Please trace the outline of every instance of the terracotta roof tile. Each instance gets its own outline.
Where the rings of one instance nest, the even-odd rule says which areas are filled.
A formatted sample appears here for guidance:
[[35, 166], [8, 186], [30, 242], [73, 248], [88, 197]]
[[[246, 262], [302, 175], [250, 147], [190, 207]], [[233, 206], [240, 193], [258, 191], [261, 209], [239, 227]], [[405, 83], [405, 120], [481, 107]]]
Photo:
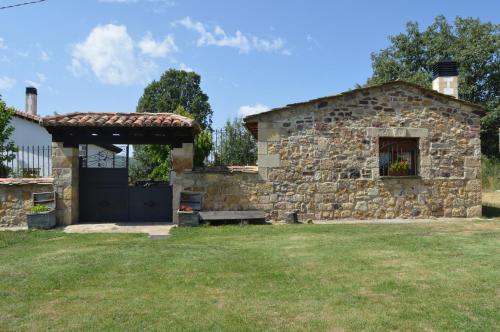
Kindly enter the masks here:
[[43, 125], [46, 127], [62, 127], [66, 126], [85, 127], [91, 127], [95, 126], [104, 127], [189, 127], [193, 128], [198, 132], [200, 128], [197, 122], [186, 117], [171, 113], [113, 113], [93, 112], [83, 113], [79, 112], [62, 115], [47, 117], [43, 118]]
[[14, 116], [38, 123], [40, 123], [42, 118], [36, 115], [35, 115], [18, 110], [15, 110], [14, 115]]

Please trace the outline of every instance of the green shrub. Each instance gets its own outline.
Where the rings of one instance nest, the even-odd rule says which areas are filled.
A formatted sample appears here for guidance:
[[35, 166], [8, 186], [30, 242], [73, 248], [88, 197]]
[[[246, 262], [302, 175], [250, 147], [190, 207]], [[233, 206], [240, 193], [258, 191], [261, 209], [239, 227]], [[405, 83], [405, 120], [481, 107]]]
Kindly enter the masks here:
[[204, 130], [196, 136], [194, 143], [194, 166], [204, 166], [204, 161], [209, 154], [213, 147], [212, 138], [211, 134], [209, 130]]
[[50, 208], [48, 206], [42, 205], [36, 205], [31, 208], [31, 213], [42, 213], [50, 211]]
[[500, 117], [500, 108], [493, 110], [489, 111], [486, 116], [481, 119], [481, 149], [483, 154], [491, 158], [494, 157], [500, 158], [499, 149], [499, 139]]
[[481, 162], [481, 175], [482, 185], [484, 190], [500, 190], [500, 159], [493, 157], [489, 158], [483, 155]]

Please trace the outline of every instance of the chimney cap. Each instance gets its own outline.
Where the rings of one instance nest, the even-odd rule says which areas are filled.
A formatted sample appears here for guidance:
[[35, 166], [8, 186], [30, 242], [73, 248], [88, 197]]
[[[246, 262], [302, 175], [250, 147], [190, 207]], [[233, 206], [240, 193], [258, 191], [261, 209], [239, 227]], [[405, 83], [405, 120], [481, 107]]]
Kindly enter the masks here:
[[37, 89], [35, 87], [31, 86], [27, 87], [26, 88], [26, 94], [33, 94], [37, 95]]
[[449, 77], [458, 76], [458, 64], [450, 58], [449, 57], [440, 61], [434, 65], [432, 69], [433, 73], [433, 79], [437, 78], [438, 77]]

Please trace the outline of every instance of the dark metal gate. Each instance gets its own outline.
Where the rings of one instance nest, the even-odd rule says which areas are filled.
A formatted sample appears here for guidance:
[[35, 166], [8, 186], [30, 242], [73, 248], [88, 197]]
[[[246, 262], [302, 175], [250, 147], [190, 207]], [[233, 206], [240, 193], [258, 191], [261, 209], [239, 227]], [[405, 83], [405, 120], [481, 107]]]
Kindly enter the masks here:
[[109, 162], [102, 162], [107, 158], [100, 158], [100, 162], [96, 164], [91, 161], [86, 150], [80, 160], [79, 186], [80, 214], [80, 222], [84, 223], [107, 222], [172, 222], [172, 188], [168, 183], [156, 182], [145, 182], [135, 185], [128, 185], [128, 147], [126, 155], [119, 159], [115, 154]]

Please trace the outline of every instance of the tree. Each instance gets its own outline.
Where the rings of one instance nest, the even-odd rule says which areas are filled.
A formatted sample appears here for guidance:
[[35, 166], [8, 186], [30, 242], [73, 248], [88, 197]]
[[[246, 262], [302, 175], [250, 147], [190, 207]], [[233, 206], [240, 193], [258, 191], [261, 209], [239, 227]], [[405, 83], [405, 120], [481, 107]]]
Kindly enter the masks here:
[[14, 142], [9, 139], [15, 129], [10, 123], [15, 110], [7, 107], [5, 102], [1, 99], [0, 95], [0, 177], [7, 177], [9, 173], [10, 169], [7, 164], [15, 159], [15, 153], [17, 152], [17, 148], [14, 143]]
[[[212, 116], [213, 112], [208, 101], [208, 97], [200, 88], [200, 77], [197, 73], [170, 69], [161, 76], [160, 81], [154, 81], [147, 86], [137, 105], [137, 112], [171, 112], [195, 119], [204, 130], [195, 140], [195, 165], [200, 165], [211, 150], [211, 141], [209, 133], [205, 131], [210, 129], [212, 122]], [[130, 168], [130, 176], [133, 181], [150, 179], [159, 180], [168, 180], [171, 166], [170, 153], [170, 147], [165, 145], [145, 145], [143, 146], [134, 146], [134, 158]]]
[[254, 165], [257, 160], [257, 148], [256, 143], [252, 136], [245, 128], [241, 118], [235, 118], [232, 122], [228, 120], [225, 125], [223, 130], [217, 139], [218, 143], [218, 147], [216, 153], [216, 163], [227, 165]]
[[137, 112], [149, 112], [153, 113], [160, 112], [172, 112], [181, 106], [199, 123], [202, 129], [211, 128], [213, 111], [208, 101], [208, 96], [201, 90], [200, 83], [201, 79], [199, 75], [194, 72], [188, 72], [181, 70], [170, 69], [161, 76], [160, 81], [154, 81], [146, 87], [143, 94], [138, 103]]
[[[433, 23], [425, 30], [421, 31], [417, 22], [408, 22], [406, 28], [406, 32], [388, 38], [392, 44], [388, 47], [372, 54], [372, 62], [373, 74], [366, 84], [371, 85], [393, 80], [400, 79], [419, 84], [431, 89], [432, 73], [432, 66], [440, 60], [449, 57], [456, 61], [459, 66], [459, 98], [485, 105], [489, 112], [500, 112], [500, 24], [482, 23], [478, 19], [457, 17], [452, 25], [448, 22], [444, 16], [438, 16]], [[484, 118], [490, 120], [482, 122], [482, 149], [484, 154], [498, 153], [498, 129], [491, 126], [498, 125], [498, 121], [491, 121], [492, 118], [500, 119], [500, 113]]]

